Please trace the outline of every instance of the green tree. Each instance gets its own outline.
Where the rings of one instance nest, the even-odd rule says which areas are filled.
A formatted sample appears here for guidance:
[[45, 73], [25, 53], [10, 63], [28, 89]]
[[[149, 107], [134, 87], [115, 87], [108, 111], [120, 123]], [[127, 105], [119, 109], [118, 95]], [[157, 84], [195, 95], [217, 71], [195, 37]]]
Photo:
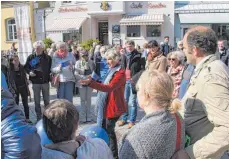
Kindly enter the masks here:
[[51, 44], [55, 42], [50, 38], [45, 38], [43, 41], [43, 42], [45, 45], [45, 47], [46, 49], [51, 47]]
[[98, 45], [100, 42], [100, 41], [96, 39], [90, 39], [86, 41], [85, 41], [79, 45], [82, 47], [86, 50], [88, 51], [93, 47], [93, 43], [96, 42]]

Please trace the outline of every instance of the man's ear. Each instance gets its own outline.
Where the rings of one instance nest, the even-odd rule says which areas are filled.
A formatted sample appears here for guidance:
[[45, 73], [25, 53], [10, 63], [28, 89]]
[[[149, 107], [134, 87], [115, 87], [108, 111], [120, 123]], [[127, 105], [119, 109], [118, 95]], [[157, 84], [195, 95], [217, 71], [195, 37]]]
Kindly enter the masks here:
[[197, 57], [198, 57], [199, 54], [199, 50], [195, 45], [192, 50], [194, 56]]

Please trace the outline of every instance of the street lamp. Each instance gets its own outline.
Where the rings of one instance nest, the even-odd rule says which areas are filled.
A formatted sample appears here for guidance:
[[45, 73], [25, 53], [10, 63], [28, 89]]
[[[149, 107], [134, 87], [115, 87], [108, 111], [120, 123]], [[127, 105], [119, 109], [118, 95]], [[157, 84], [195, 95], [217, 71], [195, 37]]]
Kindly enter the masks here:
[[49, 7], [43, 8], [39, 8], [39, 3], [41, 3], [41, 1], [38, 1], [34, 2], [34, 7], [36, 11], [37, 14], [37, 10], [42, 9], [43, 10], [43, 14], [44, 26], [44, 35], [46, 39], [46, 18], [50, 12], [51, 13], [52, 13], [55, 7], [55, 1], [49, 1]]

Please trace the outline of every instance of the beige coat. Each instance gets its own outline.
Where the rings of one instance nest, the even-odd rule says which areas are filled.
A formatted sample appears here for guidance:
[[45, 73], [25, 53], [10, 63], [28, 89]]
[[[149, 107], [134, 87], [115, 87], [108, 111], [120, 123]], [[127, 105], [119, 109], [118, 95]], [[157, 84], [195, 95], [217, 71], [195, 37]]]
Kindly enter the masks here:
[[200, 65], [193, 75], [191, 79], [190, 84], [186, 93], [182, 100], [183, 106], [180, 112], [183, 117], [185, 121], [185, 126], [186, 132], [191, 138], [191, 145], [186, 148], [186, 151], [192, 159], [204, 159], [209, 158], [214, 159], [218, 159], [222, 156], [225, 151], [229, 149], [229, 69], [221, 61], [217, 60], [215, 55], [211, 55]]
[[151, 61], [149, 62], [148, 60], [146, 63], [145, 69], [146, 67], [146, 69], [157, 70], [161, 72], [166, 72], [167, 62], [167, 60], [165, 56], [164, 57], [162, 53], [156, 57]]

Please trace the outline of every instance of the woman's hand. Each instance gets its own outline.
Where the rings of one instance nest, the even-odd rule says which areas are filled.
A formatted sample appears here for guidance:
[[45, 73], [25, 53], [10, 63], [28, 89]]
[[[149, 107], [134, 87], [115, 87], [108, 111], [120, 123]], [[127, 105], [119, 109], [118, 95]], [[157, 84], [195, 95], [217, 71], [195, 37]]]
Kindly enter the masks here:
[[89, 85], [91, 82], [92, 81], [92, 77], [90, 76], [88, 76], [88, 79], [82, 80], [79, 81], [81, 85]]

